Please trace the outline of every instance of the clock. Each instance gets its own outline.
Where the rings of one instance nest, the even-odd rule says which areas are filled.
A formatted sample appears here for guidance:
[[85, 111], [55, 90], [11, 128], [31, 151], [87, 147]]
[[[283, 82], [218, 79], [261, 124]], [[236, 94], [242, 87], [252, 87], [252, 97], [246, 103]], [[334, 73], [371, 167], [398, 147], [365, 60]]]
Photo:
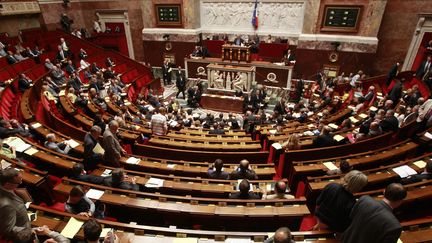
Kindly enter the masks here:
[[329, 61], [333, 63], [337, 62], [339, 58], [339, 54], [336, 52], [331, 52], [329, 55]]
[[171, 51], [172, 49], [172, 43], [171, 42], [167, 42], [165, 45], [165, 50], [167, 51]]

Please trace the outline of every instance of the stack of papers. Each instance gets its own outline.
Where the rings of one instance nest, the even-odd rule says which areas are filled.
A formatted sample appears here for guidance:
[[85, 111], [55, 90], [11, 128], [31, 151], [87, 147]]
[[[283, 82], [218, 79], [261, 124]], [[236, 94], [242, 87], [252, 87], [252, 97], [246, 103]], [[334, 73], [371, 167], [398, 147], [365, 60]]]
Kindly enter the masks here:
[[145, 185], [146, 187], [151, 188], [158, 188], [163, 186], [164, 181], [163, 179], [155, 178], [150, 178]]
[[369, 110], [374, 111], [374, 112], [378, 110], [376, 107], [372, 106], [369, 108]]
[[325, 166], [330, 170], [336, 170], [339, 168], [332, 162], [324, 162], [323, 165]]
[[76, 234], [80, 229], [84, 223], [83, 221], [79, 221], [72, 217], [71, 217], [67, 224], [62, 231], [61, 234], [62, 235], [68, 238], [73, 239]]
[[276, 135], [277, 130], [275, 129], [271, 129], [273, 130], [269, 130], [269, 133], [274, 135], [275, 133]]
[[16, 151], [18, 152], [22, 152], [26, 150], [31, 147], [31, 145], [24, 142], [21, 138], [15, 137], [10, 137], [6, 139], [5, 138], [4, 143], [5, 143], [9, 145], [11, 147], [15, 147]]
[[405, 178], [409, 176], [417, 174], [417, 172], [413, 169], [410, 167], [406, 165], [402, 165], [404, 166], [398, 166], [400, 167], [393, 168], [393, 171], [398, 174], [401, 178]]
[[79, 146], [79, 143], [72, 139], [68, 140], [66, 142], [71, 148], [75, 148], [75, 147]]
[[176, 165], [174, 164], [167, 164], [167, 168], [174, 169]]
[[353, 124], [354, 123], [360, 122], [359, 121], [359, 120], [353, 117], [349, 117], [349, 118]]
[[432, 134], [428, 132], [426, 132], [423, 136], [428, 139], [430, 139], [428, 140], [432, 139]]
[[31, 156], [36, 153], [38, 152], [38, 150], [32, 147], [28, 149], [25, 151], [25, 154], [29, 155], [30, 156]]
[[104, 193], [104, 191], [94, 189], [90, 189], [86, 194], [87, 197], [91, 199], [98, 200], [101, 198]]
[[424, 168], [426, 166], [426, 162], [422, 160], [420, 160], [413, 163], [413, 164], [417, 166], [419, 168]]
[[105, 152], [105, 151], [99, 143], [98, 142], [94, 148], [93, 147], [93, 152], [97, 154], [104, 154]]
[[7, 161], [2, 159], [1, 162], [1, 169], [4, 170], [7, 168], [9, 168], [12, 164], [8, 162]]
[[336, 124], [332, 123], [328, 124], [329, 127], [333, 129], [338, 129], [338, 126]]
[[101, 175], [102, 177], [106, 177], [111, 175], [112, 171], [113, 170], [107, 169], [105, 169], [103, 173]]
[[273, 143], [272, 146], [274, 149], [278, 150], [282, 149], [282, 148], [281, 144], [277, 143]]
[[41, 124], [37, 122], [35, 123], [34, 123], [30, 126], [34, 129], [38, 129], [37, 128], [41, 127]]
[[358, 115], [360, 118], [364, 119], [368, 117], [369, 116], [363, 113], [362, 113]]
[[135, 157], [129, 157], [126, 161], [126, 163], [131, 164], [138, 164], [140, 161], [140, 159]]
[[344, 138], [344, 137], [338, 134], [339, 135], [336, 135], [332, 138], [338, 142], [346, 138]]

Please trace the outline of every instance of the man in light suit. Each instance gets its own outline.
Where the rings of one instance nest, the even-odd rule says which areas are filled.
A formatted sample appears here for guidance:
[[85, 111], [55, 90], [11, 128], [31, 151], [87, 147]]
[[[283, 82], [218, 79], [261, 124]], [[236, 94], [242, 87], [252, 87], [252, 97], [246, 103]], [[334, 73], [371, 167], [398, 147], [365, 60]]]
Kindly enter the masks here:
[[398, 240], [402, 231], [402, 228], [397, 218], [393, 214], [392, 210], [400, 206], [407, 193], [401, 184], [397, 183], [391, 183], [385, 190], [383, 200], [378, 201], [369, 196], [362, 196], [353, 207], [350, 215], [351, 223], [347, 230], [343, 233], [342, 238], [343, 242], [348, 243], [362, 243], [366, 242], [371, 243], [396, 243]]
[[120, 158], [126, 154], [126, 152], [121, 146], [116, 135], [119, 126], [118, 122], [113, 120], [109, 124], [103, 135], [103, 142], [105, 151], [104, 156], [104, 162], [109, 165], [117, 167], [120, 167], [120, 161], [119, 163]]
[[26, 209], [24, 197], [20, 195], [15, 191], [22, 182], [22, 174], [14, 168], [9, 168], [0, 172], [0, 235], [13, 242], [27, 242], [31, 239], [32, 231]]

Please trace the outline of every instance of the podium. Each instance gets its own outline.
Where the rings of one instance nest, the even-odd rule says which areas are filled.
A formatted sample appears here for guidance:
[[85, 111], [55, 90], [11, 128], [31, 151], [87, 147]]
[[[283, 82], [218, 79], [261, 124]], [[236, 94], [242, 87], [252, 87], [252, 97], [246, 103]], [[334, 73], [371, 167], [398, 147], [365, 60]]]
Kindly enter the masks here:
[[246, 62], [250, 62], [250, 47], [246, 46], [240, 46], [228, 44], [226, 44], [222, 46], [222, 60], [236, 61], [240, 62], [242, 61]]

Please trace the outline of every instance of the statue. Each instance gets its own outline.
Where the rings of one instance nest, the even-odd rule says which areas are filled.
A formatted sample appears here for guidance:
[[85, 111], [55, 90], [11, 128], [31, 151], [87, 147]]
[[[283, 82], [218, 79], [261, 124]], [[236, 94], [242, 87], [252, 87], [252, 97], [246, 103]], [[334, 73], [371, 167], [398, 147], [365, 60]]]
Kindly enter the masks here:
[[244, 86], [246, 83], [246, 79], [243, 73], [238, 72], [234, 80], [233, 81], [233, 89], [235, 90], [239, 90], [244, 91]]
[[214, 84], [213, 87], [214, 88], [220, 89], [224, 89], [224, 80], [223, 73], [221, 73], [218, 71], [216, 71], [213, 84]]

